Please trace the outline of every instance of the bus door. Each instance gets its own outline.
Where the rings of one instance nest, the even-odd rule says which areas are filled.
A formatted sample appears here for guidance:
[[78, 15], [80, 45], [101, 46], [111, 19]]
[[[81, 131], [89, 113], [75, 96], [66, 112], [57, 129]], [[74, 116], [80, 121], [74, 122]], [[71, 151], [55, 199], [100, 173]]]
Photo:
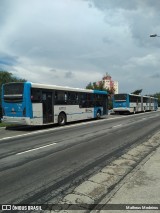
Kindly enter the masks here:
[[46, 123], [52, 123], [53, 121], [53, 114], [52, 99], [52, 92], [42, 92], [42, 97], [43, 113], [43, 121], [44, 125]]
[[108, 97], [106, 97], [106, 95], [101, 96], [103, 97], [103, 115], [104, 115], [108, 114], [108, 110], [107, 112], [108, 106]]

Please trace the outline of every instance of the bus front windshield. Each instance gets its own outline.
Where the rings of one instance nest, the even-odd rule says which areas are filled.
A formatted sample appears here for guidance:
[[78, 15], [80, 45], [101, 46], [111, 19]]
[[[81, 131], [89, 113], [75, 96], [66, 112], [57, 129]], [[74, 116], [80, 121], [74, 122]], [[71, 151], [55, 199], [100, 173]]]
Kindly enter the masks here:
[[24, 83], [7, 83], [9, 84], [4, 84], [3, 90], [3, 94], [4, 100], [6, 102], [14, 103], [12, 102], [22, 102], [23, 98]]
[[127, 94], [117, 94], [115, 95], [114, 96], [114, 100], [117, 101], [126, 101], [127, 99]]

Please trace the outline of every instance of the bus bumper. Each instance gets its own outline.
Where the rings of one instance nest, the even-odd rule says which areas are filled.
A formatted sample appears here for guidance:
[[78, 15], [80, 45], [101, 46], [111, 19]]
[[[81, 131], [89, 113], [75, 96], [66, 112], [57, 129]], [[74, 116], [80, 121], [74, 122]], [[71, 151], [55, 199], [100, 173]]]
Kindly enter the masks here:
[[22, 117], [17, 117], [3, 116], [2, 121], [2, 123], [7, 124], [24, 125], [30, 125], [30, 118]]
[[130, 112], [130, 108], [127, 108], [123, 107], [125, 108], [119, 107], [121, 108], [113, 108], [113, 111], [116, 112]]

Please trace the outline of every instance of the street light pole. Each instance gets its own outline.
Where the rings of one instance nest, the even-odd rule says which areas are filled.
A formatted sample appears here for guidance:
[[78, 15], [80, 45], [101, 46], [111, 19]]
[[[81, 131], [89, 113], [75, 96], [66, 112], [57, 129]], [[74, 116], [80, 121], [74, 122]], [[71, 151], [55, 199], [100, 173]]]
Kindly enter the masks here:
[[150, 37], [160, 37], [159, 35], [155, 34], [151, 34]]

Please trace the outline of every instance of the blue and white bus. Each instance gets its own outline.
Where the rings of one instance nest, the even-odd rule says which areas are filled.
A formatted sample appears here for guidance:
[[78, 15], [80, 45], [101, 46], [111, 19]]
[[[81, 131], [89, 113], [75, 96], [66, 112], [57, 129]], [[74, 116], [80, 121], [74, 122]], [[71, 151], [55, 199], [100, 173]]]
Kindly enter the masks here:
[[37, 83], [26, 82], [24, 83], [7, 83], [2, 86], [2, 109], [3, 115], [2, 122], [10, 124], [35, 125], [55, 124], [64, 125], [69, 122], [87, 119], [98, 118], [102, 117], [104, 115], [108, 114], [107, 106], [108, 104], [108, 99], [107, 92], [103, 91], [83, 89], [73, 88], [60, 86], [39, 84]]
[[150, 105], [150, 110], [152, 110], [157, 111], [158, 109], [158, 98], [153, 97], [149, 97], [151, 98]]
[[148, 96], [144, 96], [131, 94], [115, 94], [113, 98], [113, 111], [116, 113], [122, 114], [125, 113], [133, 113], [149, 111], [153, 110], [157, 110], [158, 108], [158, 99], [153, 97]]

